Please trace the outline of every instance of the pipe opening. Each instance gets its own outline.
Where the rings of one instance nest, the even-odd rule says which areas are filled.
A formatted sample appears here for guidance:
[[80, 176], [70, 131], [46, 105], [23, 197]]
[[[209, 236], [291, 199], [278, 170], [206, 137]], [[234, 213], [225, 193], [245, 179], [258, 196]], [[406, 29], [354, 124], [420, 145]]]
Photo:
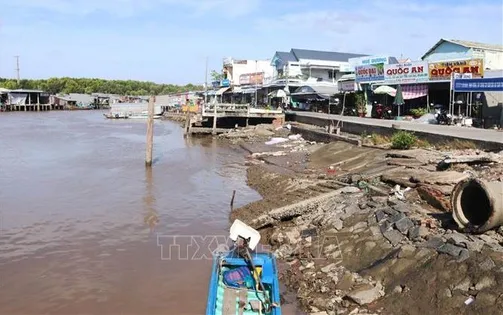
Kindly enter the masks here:
[[484, 189], [481, 185], [474, 181], [470, 181], [464, 188], [461, 193], [460, 199], [460, 203], [462, 211], [467, 220], [473, 225], [478, 226], [485, 224], [489, 219], [492, 213], [491, 204], [489, 197]]

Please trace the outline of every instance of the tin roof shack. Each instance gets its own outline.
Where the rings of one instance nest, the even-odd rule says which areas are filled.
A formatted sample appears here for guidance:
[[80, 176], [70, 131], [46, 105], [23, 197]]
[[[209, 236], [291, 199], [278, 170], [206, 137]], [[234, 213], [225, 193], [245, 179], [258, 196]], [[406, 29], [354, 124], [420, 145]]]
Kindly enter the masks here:
[[8, 93], [8, 97], [6, 105], [8, 106], [8, 110], [12, 110], [17, 111], [21, 110], [26, 111], [35, 111], [46, 110], [50, 109], [50, 94], [41, 90], [18, 89], [14, 90], [10, 90]]
[[8, 98], [8, 94], [9, 90], [8, 89], [0, 88], [0, 111], [5, 111], [6, 109]]
[[74, 93], [68, 94], [63, 94], [55, 96], [54, 101], [55, 105], [60, 107], [63, 109], [87, 109], [96, 107], [97, 99], [90, 95], [86, 94]]

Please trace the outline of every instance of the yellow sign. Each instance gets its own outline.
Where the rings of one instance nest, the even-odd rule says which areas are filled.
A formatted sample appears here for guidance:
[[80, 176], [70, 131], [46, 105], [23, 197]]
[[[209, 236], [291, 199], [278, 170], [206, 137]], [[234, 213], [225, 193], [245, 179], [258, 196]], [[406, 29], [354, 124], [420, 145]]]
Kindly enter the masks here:
[[482, 77], [484, 73], [484, 67], [482, 59], [473, 59], [471, 60], [467, 60], [453, 61], [443, 62], [429, 63], [428, 67], [429, 75], [429, 79], [433, 81], [444, 80], [450, 80], [453, 73], [467, 74], [471, 74], [473, 78]]

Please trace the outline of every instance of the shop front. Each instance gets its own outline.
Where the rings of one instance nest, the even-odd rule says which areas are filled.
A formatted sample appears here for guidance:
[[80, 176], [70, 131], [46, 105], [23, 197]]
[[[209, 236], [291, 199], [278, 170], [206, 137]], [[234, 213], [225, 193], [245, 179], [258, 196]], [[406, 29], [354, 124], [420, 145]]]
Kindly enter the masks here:
[[[429, 102], [428, 97], [428, 66], [427, 62], [419, 61], [400, 64], [390, 64], [384, 65], [384, 79], [382, 83], [373, 86], [373, 101], [383, 104], [386, 108], [392, 106], [394, 116], [400, 113], [410, 114], [417, 117], [429, 111], [428, 106]], [[396, 88], [400, 85], [402, 89], [403, 98], [406, 103], [400, 107], [400, 112], [397, 107], [392, 105], [394, 97], [396, 96]]]
[[291, 102], [293, 109], [310, 111], [321, 112], [328, 112], [330, 105], [335, 104], [335, 96], [339, 91], [337, 86], [328, 86], [304, 85], [295, 90], [292, 94], [291, 92], [292, 101]]
[[484, 75], [484, 63], [483, 59], [468, 59], [466, 60], [452, 60], [429, 63], [428, 68], [429, 86], [431, 91], [430, 98], [434, 104], [441, 104], [445, 106], [452, 115], [455, 115], [455, 107], [459, 107], [459, 104], [468, 102], [464, 94], [456, 93], [452, 88], [452, 81], [455, 77], [460, 76], [467, 78], [482, 78]]

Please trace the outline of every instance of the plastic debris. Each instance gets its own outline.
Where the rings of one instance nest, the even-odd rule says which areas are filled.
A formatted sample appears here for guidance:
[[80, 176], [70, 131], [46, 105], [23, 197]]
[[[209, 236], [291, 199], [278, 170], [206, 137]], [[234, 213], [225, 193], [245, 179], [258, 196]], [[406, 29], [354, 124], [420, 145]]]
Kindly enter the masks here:
[[274, 138], [274, 137], [270, 140], [264, 143], [267, 145], [272, 145], [282, 143], [287, 141], [290, 139], [284, 138]]
[[474, 298], [471, 296], [466, 300], [465, 300], [464, 304], [467, 305], [469, 305], [474, 302]]

